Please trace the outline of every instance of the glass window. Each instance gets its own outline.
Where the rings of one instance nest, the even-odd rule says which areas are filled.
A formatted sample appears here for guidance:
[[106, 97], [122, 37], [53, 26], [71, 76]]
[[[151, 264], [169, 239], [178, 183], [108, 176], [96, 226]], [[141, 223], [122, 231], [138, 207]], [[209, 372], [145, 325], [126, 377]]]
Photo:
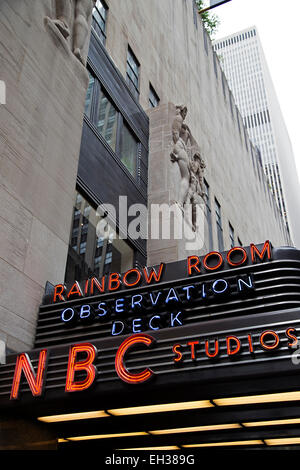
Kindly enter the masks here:
[[96, 125], [99, 132], [104, 138], [113, 150], [115, 151], [116, 147], [117, 122], [118, 114], [117, 110], [112, 103], [105, 94], [101, 90], [99, 98], [97, 117], [97, 121]]
[[215, 199], [215, 211], [217, 228], [217, 232], [218, 240], [219, 250], [222, 251], [224, 250], [223, 233], [222, 225], [221, 212], [221, 207], [217, 199]]
[[93, 95], [95, 80], [95, 79], [89, 72], [89, 82], [86, 96], [85, 105], [85, 109], [84, 111], [86, 115], [90, 118], [91, 118], [91, 108]]
[[[124, 122], [119, 111], [115, 106], [98, 80], [90, 72], [90, 78], [86, 97], [85, 108], [85, 113], [111, 148], [120, 159], [132, 176], [136, 177], [138, 173], [137, 169], [138, 161], [138, 154], [139, 142], [131, 131]], [[154, 93], [152, 99], [154, 100], [155, 97]]]
[[93, 14], [92, 25], [94, 29], [99, 37], [103, 45], [105, 44], [106, 38], [106, 25], [107, 11], [107, 7], [102, 0], [97, 0], [93, 9]]
[[128, 48], [127, 59], [127, 82], [129, 85], [131, 90], [136, 98], [139, 99], [139, 69], [140, 67], [138, 62], [136, 58], [130, 48], [129, 46]]
[[138, 142], [125, 124], [124, 124], [122, 128], [121, 137], [121, 145], [120, 158], [122, 162], [131, 174], [134, 176], [136, 175], [137, 161]]
[[[70, 239], [65, 277], [65, 282], [81, 281], [93, 276], [100, 277], [109, 272], [124, 272], [133, 267], [134, 259], [134, 251], [125, 240], [119, 239], [116, 234], [111, 238], [104, 236], [107, 231], [103, 230], [103, 236], [96, 229], [97, 225], [101, 220], [95, 209], [81, 196], [77, 199], [78, 193], [76, 193]], [[111, 230], [109, 223], [107, 223], [109, 230]]]
[[229, 229], [230, 245], [232, 249], [235, 245], [234, 232], [234, 230], [231, 224], [229, 222]]
[[149, 92], [149, 106], [152, 107], [157, 107], [159, 104], [159, 98], [154, 89], [150, 83]]
[[212, 225], [211, 216], [210, 197], [210, 189], [208, 184], [204, 178], [205, 197], [206, 211], [206, 218], [208, 230], [208, 247], [209, 251], [213, 251], [213, 242]]

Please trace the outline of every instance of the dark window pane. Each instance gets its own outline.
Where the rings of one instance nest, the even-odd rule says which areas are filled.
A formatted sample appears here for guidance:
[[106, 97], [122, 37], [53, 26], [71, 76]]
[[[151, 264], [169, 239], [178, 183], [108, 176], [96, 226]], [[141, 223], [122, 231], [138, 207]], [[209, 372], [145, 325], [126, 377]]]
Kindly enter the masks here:
[[235, 244], [234, 239], [234, 230], [231, 224], [229, 222], [229, 230], [230, 242], [231, 248], [233, 248]]
[[[99, 231], [96, 230], [97, 225], [101, 220], [94, 208], [89, 205], [78, 192], [76, 196], [73, 218], [73, 224], [71, 228], [70, 240], [65, 277], [65, 282], [81, 281], [90, 277], [95, 276], [100, 277], [109, 271], [124, 272], [133, 267], [134, 254], [133, 250], [124, 240], [120, 240], [117, 235], [111, 238], [100, 236]], [[74, 228], [74, 224], [78, 219], [78, 211], [80, 222], [78, 228]]]
[[97, 1], [93, 10], [93, 16], [92, 25], [94, 29], [98, 35], [102, 43], [105, 44], [106, 36], [106, 22], [107, 8], [101, 0], [97, 0]]
[[133, 53], [130, 48], [128, 48], [127, 59], [127, 68], [126, 72], [127, 82], [128, 83], [130, 88], [134, 95], [138, 100], [139, 96], [139, 64]]
[[118, 114], [116, 109], [107, 97], [101, 92], [99, 99], [97, 118], [97, 128], [100, 133], [115, 152], [116, 144], [117, 122], [117, 116]]
[[211, 216], [210, 199], [210, 195], [209, 186], [205, 179], [204, 182], [205, 194], [206, 214], [206, 218], [208, 230], [208, 247], [209, 251], [213, 251], [213, 238], [212, 223]]
[[93, 76], [90, 73], [89, 78], [89, 83], [86, 96], [85, 105], [85, 109], [84, 111], [86, 115], [90, 118], [91, 116], [91, 111], [92, 99], [94, 87], [95, 80]]
[[138, 142], [129, 130], [125, 124], [122, 129], [121, 145], [121, 149], [120, 156], [122, 162], [126, 167], [130, 173], [134, 176], [136, 175], [137, 158], [137, 154]]
[[222, 251], [224, 250], [223, 233], [221, 215], [221, 207], [216, 198], [215, 200], [215, 212], [216, 216], [217, 232], [218, 242], [219, 250]]
[[159, 105], [159, 101], [160, 101], [158, 96], [155, 91], [154, 89], [150, 84], [149, 93], [149, 103], [150, 107], [155, 107]]

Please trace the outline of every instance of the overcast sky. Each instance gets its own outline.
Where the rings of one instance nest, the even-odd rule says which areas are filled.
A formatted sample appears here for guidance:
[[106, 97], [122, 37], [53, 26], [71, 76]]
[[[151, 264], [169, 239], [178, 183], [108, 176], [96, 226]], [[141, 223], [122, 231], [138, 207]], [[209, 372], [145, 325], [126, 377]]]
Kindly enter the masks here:
[[220, 18], [220, 25], [213, 39], [217, 39], [253, 25], [257, 27], [271, 75], [292, 144], [299, 177], [300, 173], [300, 67], [299, 63], [300, 35], [300, 0], [231, 0], [231, 1], [212, 10]]

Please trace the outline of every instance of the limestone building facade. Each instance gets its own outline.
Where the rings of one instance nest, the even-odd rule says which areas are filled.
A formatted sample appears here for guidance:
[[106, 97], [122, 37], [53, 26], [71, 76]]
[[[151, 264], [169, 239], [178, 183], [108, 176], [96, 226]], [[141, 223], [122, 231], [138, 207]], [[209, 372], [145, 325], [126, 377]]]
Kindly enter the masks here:
[[[214, 49], [192, 0], [180, 0], [160, 2], [127, 1], [120, 4], [112, 0], [107, 5], [107, 31], [106, 48], [121, 73], [128, 79], [128, 54], [134, 55], [138, 77], [138, 98], [141, 105], [147, 112], [150, 118], [149, 185], [149, 202], [164, 202], [172, 199], [169, 194], [170, 185], [178, 185], [178, 181], [167, 181], [173, 166], [168, 157], [171, 144], [171, 119], [163, 109], [169, 103], [174, 105], [185, 104], [188, 109], [186, 121], [198, 144], [205, 163], [205, 183], [208, 195], [206, 202], [206, 225], [203, 250], [230, 248], [231, 244], [247, 244], [264, 239], [272, 234], [274, 244], [288, 244], [288, 237], [273, 196], [269, 189], [258, 153], [249, 138]], [[161, 260], [172, 261], [185, 256], [176, 242], [172, 243], [161, 240], [148, 240], [148, 262], [153, 265]], [[152, 90], [159, 99], [158, 107], [150, 107]]]
[[201, 212], [204, 222], [193, 254], [227, 250], [232, 246], [263, 242], [269, 238], [275, 246], [286, 245], [286, 235], [275, 200], [269, 188], [258, 155], [247, 134], [215, 52], [192, 0], [111, 0], [94, 2], [93, 18], [87, 18], [88, 30], [86, 40], [91, 37], [86, 65], [87, 46], [79, 53], [72, 50], [69, 37], [57, 32], [52, 20], [56, 18], [58, 2], [45, 1], [2, 2], [0, 8], [0, 79], [6, 83], [6, 105], [0, 105], [0, 140], [2, 217], [0, 259], [1, 296], [0, 305], [0, 339], [13, 351], [25, 350], [32, 346], [38, 310], [47, 282], [50, 286], [78, 276], [100, 275], [110, 269], [124, 270], [131, 266], [149, 265], [183, 259], [190, 252], [180, 239], [147, 239], [142, 232], [138, 239], [119, 237], [125, 229], [121, 212], [105, 214], [111, 223], [115, 223], [119, 238], [108, 246], [104, 237], [91, 235], [91, 230], [95, 231], [94, 216], [99, 205], [118, 205], [119, 196], [127, 197], [128, 206], [137, 203], [144, 205], [178, 202], [178, 189], [182, 184], [182, 174], [179, 163], [169, 158], [174, 149], [173, 122], [178, 104], [188, 109], [183, 121], [193, 137], [189, 150], [196, 148], [205, 166], [198, 180], [201, 189], [195, 191], [201, 199]]

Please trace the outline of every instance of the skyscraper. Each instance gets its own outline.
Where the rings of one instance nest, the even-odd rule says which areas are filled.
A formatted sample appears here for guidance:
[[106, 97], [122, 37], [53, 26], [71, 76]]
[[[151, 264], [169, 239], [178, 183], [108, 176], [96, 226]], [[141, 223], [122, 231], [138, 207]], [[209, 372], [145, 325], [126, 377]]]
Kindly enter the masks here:
[[260, 153], [264, 170], [273, 193], [276, 199], [284, 223], [293, 243], [300, 247], [300, 226], [298, 218], [299, 198], [299, 185], [292, 147], [282, 114], [262, 47], [257, 28], [254, 26], [215, 41], [213, 47], [219, 57], [221, 66], [225, 74], [237, 105], [243, 118], [244, 124], [253, 143], [258, 149]]

